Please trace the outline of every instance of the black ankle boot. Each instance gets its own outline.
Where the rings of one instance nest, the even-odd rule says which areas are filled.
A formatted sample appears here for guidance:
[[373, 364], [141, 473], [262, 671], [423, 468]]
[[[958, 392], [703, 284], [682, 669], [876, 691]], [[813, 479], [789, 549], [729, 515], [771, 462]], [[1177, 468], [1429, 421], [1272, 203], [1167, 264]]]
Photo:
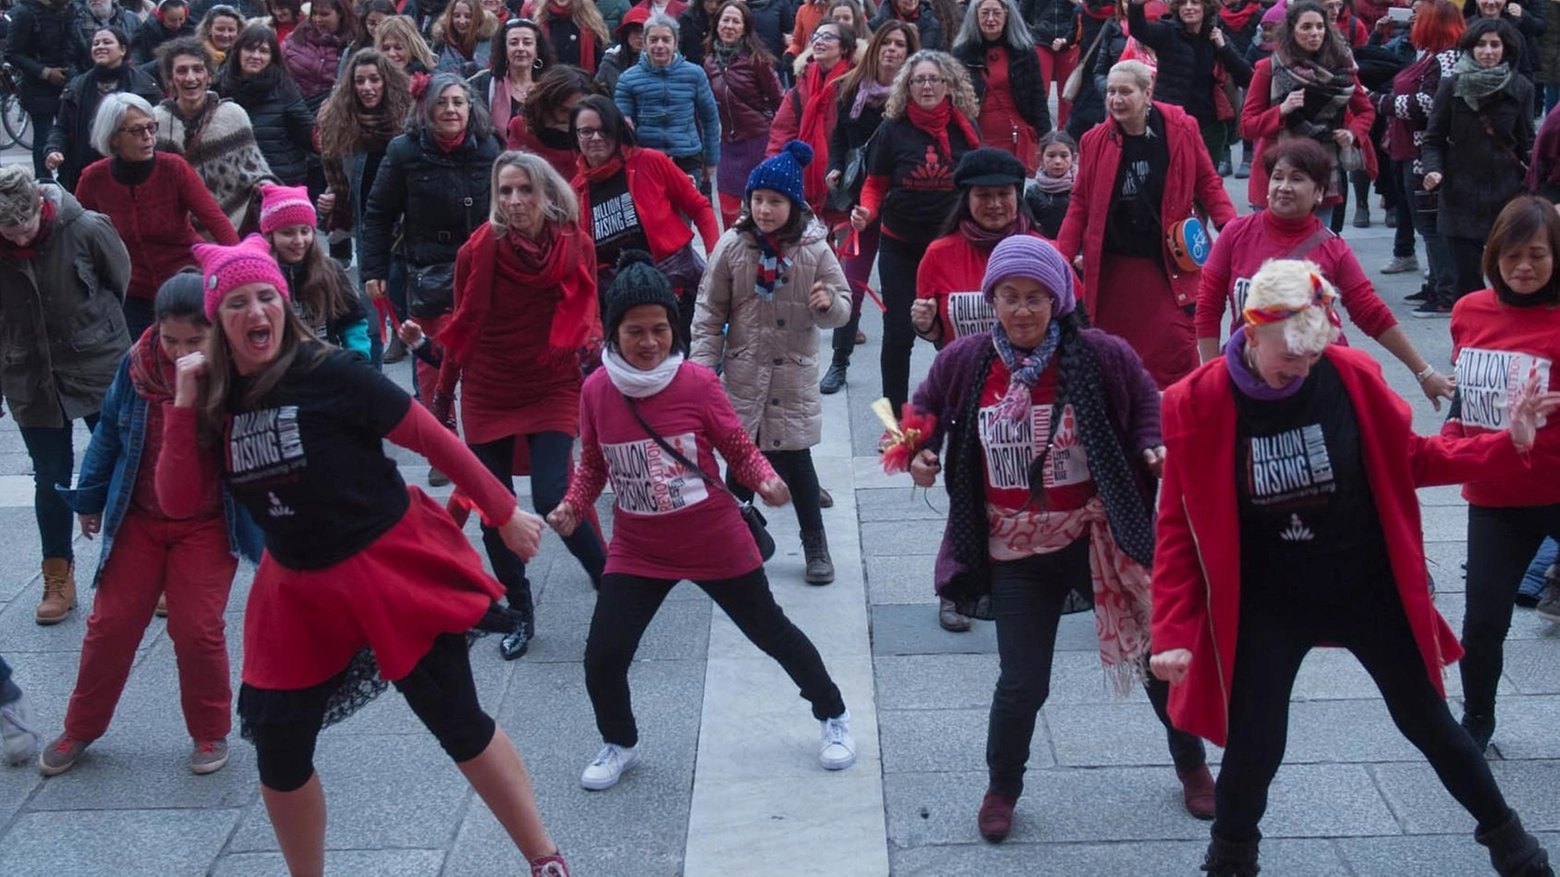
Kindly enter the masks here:
[[1547, 854], [1535, 837], [1524, 829], [1516, 813], [1512, 812], [1508, 820], [1497, 828], [1476, 834], [1477, 841], [1489, 849], [1492, 864], [1499, 877], [1554, 877]]
[[845, 386], [849, 360], [836, 356], [820, 383], [820, 393], [827, 395], [836, 393]]
[[805, 565], [804, 579], [808, 584], [819, 585], [829, 584], [834, 580], [835, 574], [824, 531], [802, 531], [801, 538], [804, 551]]
[[1211, 877], [1256, 877], [1261, 870], [1258, 864], [1258, 850], [1259, 840], [1233, 842], [1212, 836], [1201, 870]]
[[1473, 739], [1482, 754], [1486, 750], [1495, 730], [1496, 722], [1493, 714], [1478, 714], [1466, 711], [1461, 720], [1461, 725]]

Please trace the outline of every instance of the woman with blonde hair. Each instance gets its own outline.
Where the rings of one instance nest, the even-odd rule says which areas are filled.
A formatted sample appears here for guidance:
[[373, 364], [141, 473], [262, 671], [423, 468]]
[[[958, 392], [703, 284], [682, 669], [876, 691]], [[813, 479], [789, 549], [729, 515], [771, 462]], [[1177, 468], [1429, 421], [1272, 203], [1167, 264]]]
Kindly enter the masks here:
[[196, 36], [204, 45], [211, 57], [213, 68], [222, 64], [238, 37], [245, 24], [244, 16], [234, 7], [224, 4], [210, 7], [202, 19], [196, 31]]
[[1476, 820], [1476, 835], [1502, 877], [1551, 877], [1547, 855], [1504, 800], [1478, 745], [1452, 716], [1444, 700], [1443, 668], [1463, 655], [1457, 640], [1431, 600], [1416, 488], [1478, 479], [1525, 480], [1539, 425], [1560, 403], [1560, 394], [1538, 392], [1536, 379], [1509, 394], [1508, 428], [1468, 438], [1424, 437], [1413, 432], [1411, 407], [1388, 386], [1371, 354], [1338, 344], [1337, 290], [1310, 261], [1273, 260], [1254, 275], [1244, 309], [1246, 321], [1217, 358], [1168, 390], [1163, 399], [1164, 468], [1153, 572], [1152, 671], [1170, 684], [1169, 715], [1177, 727], [1225, 747], [1215, 794], [1215, 816], [1203, 869], [1212, 877], [1252, 877], [1258, 873], [1259, 826], [1285, 747], [1291, 691], [1306, 654], [1326, 642], [1352, 651], [1377, 683], [1397, 728], [1429, 761], [1446, 789]]
[[492, 35], [498, 31], [498, 20], [475, 0], [451, 0], [431, 32], [438, 58], [438, 69], [456, 72], [468, 78], [489, 66]]
[[924, 252], [960, 199], [953, 183], [953, 171], [962, 155], [981, 145], [974, 120], [980, 111], [973, 86], [963, 66], [947, 53], [924, 49], [911, 56], [896, 76], [884, 110], [884, 118], [866, 155], [867, 177], [859, 204], [851, 211], [851, 224], [859, 233], [881, 218], [879, 269], [886, 307], [881, 360], [884, 393], [897, 413], [909, 399], [910, 356], [915, 336], [910, 313], [915, 297], [917, 271]]
[[[447, 404], [461, 384], [460, 422], [466, 442], [484, 466], [512, 493], [516, 442], [524, 442], [529, 453], [531, 492], [539, 514], [547, 515], [561, 502], [568, 487], [574, 441], [578, 432], [582, 362], [595, 357], [602, 343], [593, 240], [579, 225], [579, 203], [568, 183], [540, 155], [514, 150], [502, 153], [493, 164], [489, 220], [475, 230], [456, 258], [453, 315], [438, 337], [445, 350], [435, 405]], [[483, 526], [484, 541], [495, 576], [505, 587], [517, 627], [502, 643], [503, 658], [521, 657], [534, 633], [533, 601], [523, 559], [507, 547], [497, 527]], [[602, 540], [591, 526], [574, 530], [564, 541], [598, 587], [607, 560]]]
[[438, 65], [438, 60], [418, 29], [413, 19], [404, 15], [395, 15], [382, 21], [375, 36], [374, 47], [409, 76], [420, 74], [429, 75]]
[[604, 20], [593, 0], [550, 0], [536, 4], [534, 17], [546, 39], [553, 47], [557, 62], [577, 66], [593, 76], [598, 68], [603, 54], [611, 39]]

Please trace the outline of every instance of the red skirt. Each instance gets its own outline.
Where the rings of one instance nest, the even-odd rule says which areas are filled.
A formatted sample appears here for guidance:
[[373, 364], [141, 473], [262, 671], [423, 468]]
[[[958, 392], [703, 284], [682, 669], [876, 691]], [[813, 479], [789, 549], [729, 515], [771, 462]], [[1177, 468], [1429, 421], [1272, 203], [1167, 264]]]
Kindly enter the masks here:
[[482, 561], [443, 507], [415, 487], [409, 487], [411, 502], [405, 515], [397, 524], [358, 554], [325, 569], [295, 570], [281, 566], [267, 553], [262, 557], [248, 601], [244, 622], [243, 682], [259, 689], [292, 690], [319, 685], [341, 672], [360, 650], [371, 647], [383, 678], [393, 682], [410, 672], [440, 634], [467, 631], [504, 592], [503, 586], [484, 572]]
[[1176, 303], [1174, 292], [1162, 266], [1151, 259], [1107, 255], [1101, 259], [1100, 278], [1090, 281], [1090, 293], [1094, 302], [1092, 315], [1094, 327], [1124, 339], [1138, 354], [1162, 391], [1199, 366], [1193, 317]]

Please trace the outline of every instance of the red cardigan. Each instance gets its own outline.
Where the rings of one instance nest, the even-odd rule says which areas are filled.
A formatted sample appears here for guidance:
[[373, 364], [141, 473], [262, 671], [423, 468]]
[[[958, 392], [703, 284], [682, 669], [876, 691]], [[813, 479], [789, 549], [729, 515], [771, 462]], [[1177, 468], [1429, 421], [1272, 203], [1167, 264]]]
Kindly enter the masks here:
[[[1082, 298], [1090, 314], [1095, 312], [1093, 294], [1097, 294], [1102, 261], [1106, 222], [1112, 202], [1122, 150], [1118, 124], [1109, 119], [1084, 134], [1078, 167], [1085, 169], [1079, 174], [1057, 242], [1058, 251], [1071, 262], [1082, 251], [1084, 258], [1083, 274], [1093, 293]], [[1156, 102], [1152, 105], [1163, 115], [1170, 159], [1159, 214], [1167, 224], [1191, 216], [1195, 204], [1208, 214], [1216, 228], [1221, 228], [1236, 217], [1236, 210], [1227, 195], [1201, 137], [1198, 123], [1179, 107]], [[1179, 271], [1162, 240], [1161, 254], [1178, 305], [1192, 306], [1197, 298], [1199, 274]]]
[[108, 216], [125, 244], [131, 260], [131, 277], [126, 296], [151, 301], [162, 283], [181, 269], [195, 264], [190, 247], [203, 240], [191, 224], [191, 213], [212, 233], [218, 243], [231, 246], [240, 242], [229, 221], [190, 165], [178, 155], [159, 151], [154, 154], [154, 167], [146, 182], [133, 187], [114, 181], [110, 168], [112, 159], [103, 158], [85, 168], [77, 185], [77, 197], [83, 207]]
[[[1248, 200], [1254, 207], [1265, 208], [1267, 204], [1268, 175], [1263, 166], [1263, 152], [1277, 143], [1278, 134], [1284, 128], [1279, 106], [1271, 104], [1270, 95], [1272, 83], [1272, 58], [1265, 58], [1257, 62], [1241, 113], [1240, 136], [1257, 144], [1248, 185]], [[1362, 150], [1367, 174], [1374, 180], [1378, 172], [1377, 159], [1370, 135], [1376, 113], [1365, 89], [1359, 82], [1356, 73], [1356, 87], [1345, 114], [1344, 122]], [[1341, 202], [1341, 197], [1335, 196], [1323, 202], [1329, 204]]]
[[[1159, 508], [1153, 583], [1152, 641], [1155, 653], [1184, 648], [1194, 654], [1185, 681], [1171, 688], [1169, 710], [1174, 726], [1222, 746], [1225, 742], [1240, 611], [1239, 525], [1234, 460], [1236, 433], [1235, 391], [1222, 355], [1167, 390], [1162, 409], [1166, 463]], [[1429, 594], [1417, 487], [1455, 483], [1473, 478], [1521, 477], [1528, 467], [1507, 436], [1495, 433], [1466, 440], [1415, 435], [1410, 406], [1387, 386], [1377, 362], [1359, 350], [1333, 345], [1324, 354], [1338, 370], [1360, 424], [1362, 452], [1399, 593], [1429, 678], [1443, 696], [1442, 668], [1463, 655], [1456, 636], [1433, 605]]]
[[[654, 259], [658, 263], [692, 241], [693, 234], [678, 213], [692, 219], [704, 241], [707, 256], [719, 236], [712, 204], [694, 186], [687, 174], [662, 152], [644, 147], [623, 147], [629, 192]], [[589, 183], [582, 172], [584, 158], [580, 158], [572, 184], [579, 201], [581, 226], [589, 236], [593, 233]]]

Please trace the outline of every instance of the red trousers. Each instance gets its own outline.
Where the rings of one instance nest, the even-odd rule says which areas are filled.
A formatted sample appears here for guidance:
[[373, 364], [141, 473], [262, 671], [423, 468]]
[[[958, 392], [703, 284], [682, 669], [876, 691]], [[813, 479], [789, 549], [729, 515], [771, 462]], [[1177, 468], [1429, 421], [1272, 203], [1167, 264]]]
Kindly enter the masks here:
[[1054, 51], [1047, 46], [1036, 46], [1041, 70], [1041, 85], [1044, 90], [1043, 99], [1048, 99], [1054, 80], [1058, 97], [1058, 110], [1054, 128], [1063, 128], [1068, 120], [1072, 102], [1061, 99], [1061, 93], [1067, 80], [1079, 62], [1080, 46], [1074, 45], [1060, 52]]
[[176, 521], [159, 520], [128, 512], [118, 528], [87, 625], [76, 684], [65, 718], [65, 734], [89, 742], [105, 734], [129, 674], [137, 648], [152, 617], [160, 594], [167, 591], [168, 631], [173, 643], [186, 726], [193, 740], [224, 738], [231, 732], [231, 690], [224, 615], [237, 563], [230, 551], [225, 516]]

